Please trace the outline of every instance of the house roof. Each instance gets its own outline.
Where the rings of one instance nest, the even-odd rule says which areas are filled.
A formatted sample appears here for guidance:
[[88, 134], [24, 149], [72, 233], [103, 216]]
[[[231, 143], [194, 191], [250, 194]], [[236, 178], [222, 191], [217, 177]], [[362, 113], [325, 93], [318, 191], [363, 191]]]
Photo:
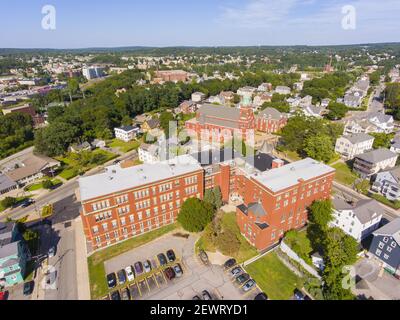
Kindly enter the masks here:
[[241, 158], [242, 156], [231, 148], [223, 148], [225, 149], [214, 150], [210, 150], [191, 154], [191, 156], [195, 159], [203, 166], [207, 166], [209, 165], [221, 163], [232, 160], [236, 158]]
[[[274, 160], [280, 160], [280, 159], [267, 153], [260, 153], [262, 152], [258, 153], [253, 157], [252, 155], [245, 158], [245, 161], [253, 166], [253, 167], [262, 172], [269, 170], [272, 168], [272, 164]], [[285, 165], [289, 162], [284, 161]]]
[[205, 104], [199, 108], [198, 112], [199, 116], [199, 124], [212, 124], [224, 127], [238, 128], [238, 122], [240, 118], [240, 109], [226, 106], [220, 106]]
[[0, 174], [0, 191], [2, 190], [6, 190], [12, 187], [16, 187], [17, 185], [14, 181], [5, 174]]
[[400, 218], [397, 218], [374, 232], [373, 233], [374, 235], [378, 235], [389, 236], [393, 237], [398, 244], [400, 245]]
[[133, 126], [129, 125], [130, 126], [122, 126], [118, 128], [118, 129], [122, 130], [126, 132], [130, 132], [134, 130], [135, 128]]
[[377, 119], [380, 123], [384, 123], [393, 121], [393, 117], [389, 115], [384, 114], [380, 112], [376, 112], [374, 113], [369, 115], [368, 119], [371, 121], [372, 119], [377, 118]]
[[269, 107], [265, 109], [258, 114], [258, 117], [271, 118], [269, 119], [280, 120], [283, 116], [283, 114], [274, 108]]
[[267, 214], [262, 205], [263, 204], [257, 203], [250, 203], [248, 207], [248, 211], [252, 212], [255, 216], [259, 217], [263, 217], [267, 215]]
[[147, 121], [146, 120], [147, 125], [152, 129], [153, 129], [159, 126], [160, 125], [160, 121], [157, 119], [151, 119]]
[[355, 204], [351, 204], [347, 202], [340, 198], [335, 197], [333, 201], [334, 208], [338, 211], [345, 210], [352, 211], [361, 223], [364, 224], [370, 221], [375, 218], [384, 214], [384, 209], [377, 201], [372, 199], [360, 200]]
[[375, 138], [365, 133], [357, 133], [351, 135], [345, 136], [342, 137], [346, 139], [353, 144], [361, 143], [366, 141], [373, 140]]
[[377, 163], [396, 157], [398, 157], [398, 154], [394, 153], [389, 150], [385, 148], [380, 148], [382, 149], [373, 150], [356, 156], [356, 158], [358, 158], [367, 162], [372, 163]]

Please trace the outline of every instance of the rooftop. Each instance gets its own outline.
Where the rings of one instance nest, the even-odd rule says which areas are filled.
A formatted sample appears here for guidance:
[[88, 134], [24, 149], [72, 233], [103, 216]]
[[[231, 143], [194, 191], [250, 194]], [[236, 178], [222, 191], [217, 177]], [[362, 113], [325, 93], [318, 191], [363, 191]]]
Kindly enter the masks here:
[[342, 137], [346, 139], [353, 144], [361, 143], [366, 141], [373, 140], [375, 138], [365, 133], [356, 133], [358, 134], [347, 135], [349, 136], [344, 136]]
[[385, 148], [380, 148], [382, 149], [373, 150], [357, 156], [355, 157], [367, 162], [372, 163], [378, 163], [398, 156], [399, 155]]
[[322, 175], [333, 173], [336, 171], [332, 168], [311, 158], [308, 158], [274, 169], [258, 174], [251, 175], [252, 178], [272, 191], [277, 192], [298, 184], [299, 179], [306, 181], [316, 178]]
[[106, 172], [96, 175], [85, 177], [81, 177], [79, 180], [80, 196], [82, 201], [85, 201], [102, 196], [152, 183], [186, 174], [194, 171], [201, 170], [201, 167], [195, 159], [188, 155], [183, 155], [170, 160], [161, 162], [156, 164], [143, 164], [138, 166], [126, 168], [122, 168], [118, 165], [111, 166], [106, 168]]
[[348, 203], [341, 199], [335, 198], [333, 202], [335, 209], [340, 211], [343, 210], [351, 210], [356, 216], [361, 223], [364, 224], [370, 221], [374, 218], [383, 214], [384, 210], [382, 206], [375, 200], [372, 199], [360, 200], [354, 205]]
[[398, 218], [390, 222], [374, 232], [373, 233], [374, 235], [378, 235], [391, 236], [395, 239], [398, 244], [400, 245], [400, 218]]

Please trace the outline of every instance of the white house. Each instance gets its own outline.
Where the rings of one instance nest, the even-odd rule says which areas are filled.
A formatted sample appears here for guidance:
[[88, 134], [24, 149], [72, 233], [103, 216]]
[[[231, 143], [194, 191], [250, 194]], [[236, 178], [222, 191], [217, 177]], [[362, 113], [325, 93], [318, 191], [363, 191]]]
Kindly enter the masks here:
[[258, 91], [264, 92], [271, 91], [272, 89], [272, 84], [270, 83], [263, 83], [258, 87]]
[[398, 154], [394, 153], [387, 149], [382, 148], [376, 150], [370, 151], [356, 156], [355, 161], [353, 165], [353, 170], [359, 173], [363, 177], [368, 177], [373, 175], [383, 170], [389, 169], [395, 167], [398, 156]]
[[368, 121], [376, 127], [376, 132], [389, 134], [393, 132], [394, 128], [394, 120], [392, 116], [383, 114], [383, 113], [378, 112], [369, 116]]
[[131, 126], [122, 126], [124, 127], [114, 128], [115, 136], [116, 138], [125, 142], [128, 142], [134, 139], [139, 132], [140, 130], [140, 128]]
[[301, 109], [306, 116], [311, 117], [322, 118], [323, 114], [326, 110], [326, 109], [312, 105], [310, 105]]
[[139, 147], [138, 152], [139, 160], [145, 163], [153, 164], [160, 161], [159, 149], [159, 145], [146, 144], [144, 143]]
[[373, 143], [375, 138], [365, 133], [358, 133], [350, 135], [339, 137], [336, 142], [335, 151], [336, 152], [346, 159], [353, 159], [357, 155], [361, 154], [367, 151], [372, 150]]
[[393, 201], [400, 200], [400, 167], [393, 168], [394, 169], [377, 173], [375, 180], [372, 186], [372, 190], [380, 193], [385, 196], [389, 200]]
[[257, 90], [257, 88], [248, 86], [240, 88], [237, 90], [237, 94], [241, 96], [249, 96], [251, 97]]
[[191, 100], [196, 103], [201, 102], [204, 100], [205, 100], [206, 96], [204, 93], [200, 92], [196, 92], [191, 95]]
[[333, 201], [333, 219], [330, 223], [330, 227], [337, 227], [343, 230], [347, 234], [351, 236], [359, 242], [368, 236], [378, 228], [384, 212], [383, 207], [375, 200], [361, 200], [355, 204], [350, 204], [340, 198], [335, 198]]
[[285, 86], [277, 86], [275, 90], [276, 93], [284, 95], [289, 95], [291, 93], [291, 89], [289, 87]]

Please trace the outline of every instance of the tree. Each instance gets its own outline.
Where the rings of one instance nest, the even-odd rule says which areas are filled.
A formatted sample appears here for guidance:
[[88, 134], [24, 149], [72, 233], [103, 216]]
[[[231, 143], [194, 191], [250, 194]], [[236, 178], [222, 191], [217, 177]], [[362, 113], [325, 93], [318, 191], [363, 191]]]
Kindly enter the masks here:
[[170, 130], [170, 122], [172, 122], [174, 121], [174, 117], [172, 113], [170, 112], [162, 112], [159, 119], [160, 121], [160, 126], [163, 130], [167, 138], [169, 138]]
[[51, 180], [49, 179], [45, 179], [47, 180], [44, 180], [42, 184], [44, 189], [49, 189], [53, 188], [54, 185], [53, 184]]
[[212, 205], [206, 202], [200, 200], [196, 198], [190, 198], [185, 201], [179, 213], [178, 217], [178, 221], [186, 231], [193, 232], [198, 232], [203, 231], [206, 226], [212, 221], [214, 214], [214, 209]]
[[390, 148], [391, 144], [391, 142], [394, 136], [393, 134], [379, 133], [371, 133], [369, 134], [375, 138], [374, 140], [373, 147], [374, 149], [385, 148]]
[[332, 214], [332, 204], [330, 200], [326, 200], [322, 201], [317, 201], [312, 204], [309, 209], [309, 225], [307, 229], [307, 236], [310, 240], [314, 251], [323, 251], [325, 240], [329, 222], [333, 219]]
[[207, 189], [204, 194], [204, 198], [203, 200], [208, 203], [214, 206], [215, 206], [215, 198], [214, 194], [213, 189]]
[[213, 190], [214, 198], [214, 204], [217, 209], [219, 209], [221, 208], [223, 204], [221, 191], [219, 186], [215, 186]]
[[13, 197], [8, 197], [4, 198], [1, 202], [1, 205], [5, 208], [9, 208], [13, 206], [17, 203], [17, 199]]
[[321, 161], [328, 162], [334, 157], [334, 152], [332, 146], [332, 141], [330, 137], [326, 135], [321, 135], [319, 136], [313, 136], [306, 139], [305, 144], [304, 150], [308, 156], [316, 160]]
[[68, 80], [67, 84], [67, 88], [70, 99], [71, 104], [72, 102], [72, 96], [76, 94], [79, 90], [79, 83], [78, 79], [74, 78], [72, 78]]
[[328, 107], [329, 112], [326, 117], [330, 120], [339, 120], [345, 117], [348, 110], [347, 106], [341, 103], [333, 102], [331, 102]]
[[229, 229], [227, 229], [217, 234], [216, 241], [217, 248], [221, 251], [222, 254], [229, 256], [236, 256], [236, 255], [240, 248], [240, 242], [233, 231]]

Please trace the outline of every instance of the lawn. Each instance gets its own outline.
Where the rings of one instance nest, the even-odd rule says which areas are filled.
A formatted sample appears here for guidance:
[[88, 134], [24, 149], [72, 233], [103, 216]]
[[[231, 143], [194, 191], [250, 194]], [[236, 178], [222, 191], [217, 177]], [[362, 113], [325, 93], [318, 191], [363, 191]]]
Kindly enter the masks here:
[[288, 232], [285, 236], [284, 242], [301, 258], [307, 263], [311, 265], [312, 265], [312, 261], [310, 256], [313, 250], [311, 246], [311, 243], [307, 236], [307, 232], [303, 231], [299, 232], [295, 230], [293, 230]]
[[261, 258], [255, 262], [249, 265], [245, 268], [250, 276], [256, 281], [259, 286], [268, 296], [271, 300], [287, 300], [291, 298], [295, 289], [303, 287], [302, 279], [298, 277], [280, 261], [275, 252], [272, 252]]
[[357, 175], [344, 163], [339, 162], [331, 166], [336, 169], [336, 171], [335, 180], [340, 183], [350, 186], [352, 186], [356, 180], [357, 179]]
[[58, 175], [66, 180], [69, 180], [95, 167], [103, 164], [117, 157], [117, 155], [113, 153], [104, 150], [98, 149], [91, 152], [86, 152], [93, 158], [100, 155], [102, 156], [101, 161], [94, 162], [90, 161], [85, 163], [85, 165], [81, 164], [79, 159], [79, 155], [75, 154], [69, 154], [63, 157], [56, 158], [63, 164], [63, 171]]
[[[229, 229], [234, 232], [236, 236], [240, 243], [239, 249], [237, 253], [234, 257], [239, 263], [243, 262], [257, 255], [258, 253], [256, 249], [248, 243], [246, 239], [242, 236], [236, 222], [236, 213], [224, 213], [222, 217], [221, 224], [222, 230]], [[211, 252], [215, 252], [217, 249], [215, 245], [206, 238], [202, 236], [197, 243], [196, 247]]]
[[[33, 184], [25, 188], [25, 190], [30, 192], [39, 190], [43, 188], [43, 184], [42, 182], [38, 182], [40, 183]], [[51, 180], [54, 186], [57, 186], [62, 184], [62, 181], [58, 179], [53, 179]]]
[[106, 295], [109, 291], [107, 285], [104, 264], [105, 261], [138, 247], [154, 240], [172, 231], [177, 228], [178, 224], [172, 224], [130, 239], [99, 251], [88, 257], [88, 265], [90, 285], [91, 295], [91, 299], [97, 299]]
[[125, 153], [135, 149], [138, 149], [140, 145], [140, 142], [136, 140], [131, 141], [129, 142], [125, 142], [118, 139], [114, 139], [109, 145], [108, 143], [108, 147], [114, 148], [118, 148], [120, 151]]

